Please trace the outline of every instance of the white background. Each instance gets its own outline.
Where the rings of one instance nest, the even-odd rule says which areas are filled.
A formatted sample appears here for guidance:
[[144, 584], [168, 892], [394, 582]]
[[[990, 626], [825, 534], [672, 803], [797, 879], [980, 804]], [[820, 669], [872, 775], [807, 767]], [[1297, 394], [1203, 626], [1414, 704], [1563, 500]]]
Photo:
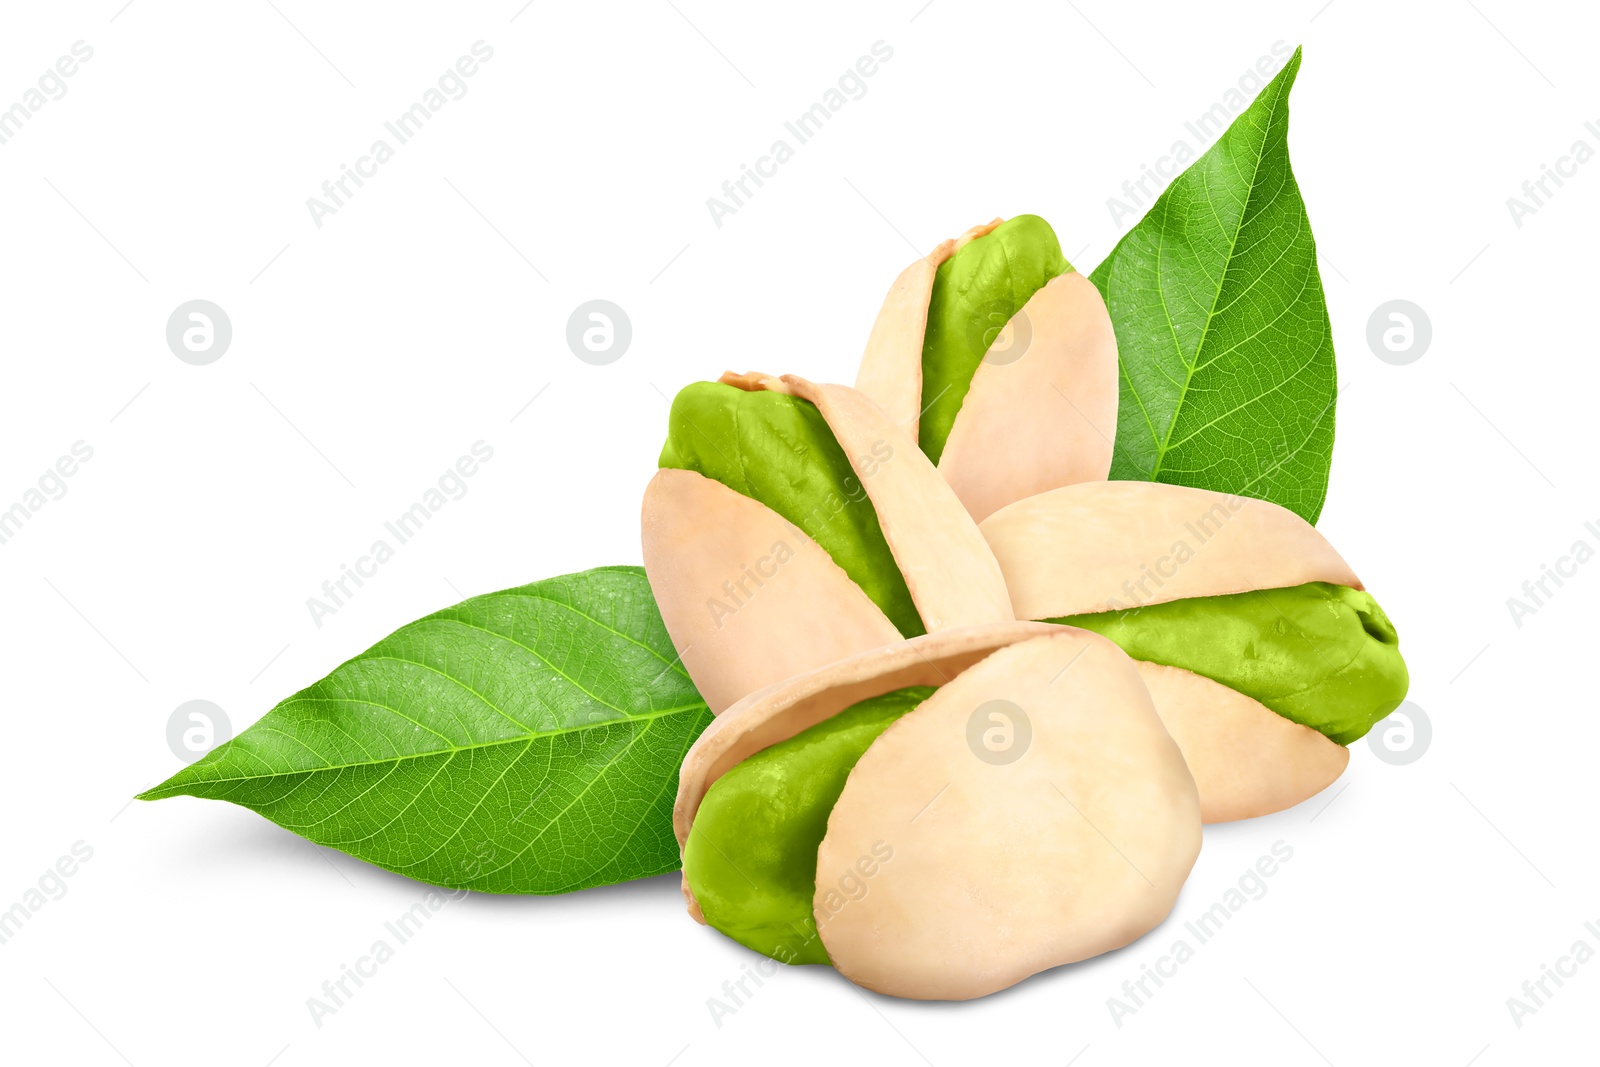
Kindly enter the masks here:
[[[877, 1063], [1592, 1063], [1600, 961], [1587, 965], [1519, 1028], [1505, 1002], [1600, 921], [1595, 833], [1597, 561], [1516, 627], [1505, 602], [1600, 520], [1593, 468], [1595, 242], [1600, 160], [1586, 166], [1519, 229], [1504, 202], [1600, 120], [1592, 11], [1508, 1], [1183, 4], [717, 4], [343, 4], [99, 0], [73, 5], [6, 5], [0, 37], [0, 106], [10, 106], [79, 39], [94, 55], [0, 151], [4, 376], [0, 508], [16, 502], [79, 439], [94, 454], [0, 553], [7, 759], [0, 785], [0, 909], [15, 903], [79, 840], [94, 854], [0, 951], [0, 1056], [10, 1062], [281, 1065], [347, 1062], [746, 1064], [797, 1059]], [[1280, 40], [1307, 49], [1292, 107], [1291, 150], [1319, 243], [1343, 386], [1331, 493], [1321, 525], [1396, 621], [1434, 742], [1415, 764], [1390, 767], [1359, 742], [1344, 780], [1296, 810], [1207, 830], [1202, 857], [1169, 922], [1130, 948], [967, 1005], [923, 1005], [861, 994], [825, 968], [785, 970], [718, 1027], [705, 1003], [756, 957], [685, 917], [674, 876], [558, 898], [470, 898], [450, 905], [319, 1029], [305, 1004], [422, 895], [424, 887], [299, 840], [241, 807], [189, 799], [127, 804], [180, 766], [164, 739], [173, 708], [196, 697], [221, 704], [237, 729], [404, 622], [470, 595], [599, 564], [638, 562], [637, 511], [676, 388], [734, 367], [848, 382], [883, 291], [913, 256], [993, 215], [1044, 214], [1079, 269], [1093, 268], [1120, 236], [1105, 203]], [[495, 455], [438, 517], [319, 629], [304, 603], [481, 438]], [[881, 39], [894, 55], [827, 127], [719, 229], [704, 204]], [[319, 230], [305, 204], [481, 38], [495, 54], [440, 113]], [[1294, 858], [1138, 1012], [1115, 1025], [1106, 1003], [1280, 839]], [[1409, 367], [1380, 363], [1364, 341], [1368, 315], [1391, 298], [1415, 300], [1433, 320], [1432, 347]], [[586, 366], [563, 340], [572, 308], [600, 296], [628, 310], [635, 338], [620, 362]], [[194, 297], [226, 308], [235, 339], [214, 365], [187, 366], [166, 348], [168, 314]]]

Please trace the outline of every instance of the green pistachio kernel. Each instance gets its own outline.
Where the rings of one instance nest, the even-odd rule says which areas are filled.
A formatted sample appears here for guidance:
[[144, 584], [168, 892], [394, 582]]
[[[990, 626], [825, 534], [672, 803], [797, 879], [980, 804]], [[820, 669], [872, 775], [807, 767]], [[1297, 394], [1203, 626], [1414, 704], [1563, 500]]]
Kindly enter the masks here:
[[1397, 707], [1406, 694], [1409, 680], [1394, 626], [1370, 594], [1341, 585], [1317, 582], [1291, 587], [1173, 601], [1136, 608], [1048, 620], [1093, 630], [1115, 642], [1134, 659], [1181, 668], [1221, 683], [1256, 700], [1294, 722], [1314, 728], [1341, 745], [1351, 744]]
[[1072, 269], [1062, 253], [1051, 226], [1038, 216], [1022, 215], [1009, 219], [988, 234], [969, 242], [937, 268], [929, 304], [922, 360], [923, 378], [919, 446], [937, 465], [981, 360], [1002, 329], [1037, 291], [1052, 279]]
[[813, 909], [819, 847], [826, 832], [828, 819], [855, 764], [887, 727], [927, 699], [935, 691], [929, 687], [909, 687], [866, 700], [742, 761], [713, 783], [701, 803], [683, 852], [684, 874], [708, 923], [734, 940], [765, 955], [790, 963], [830, 963], [818, 935]]

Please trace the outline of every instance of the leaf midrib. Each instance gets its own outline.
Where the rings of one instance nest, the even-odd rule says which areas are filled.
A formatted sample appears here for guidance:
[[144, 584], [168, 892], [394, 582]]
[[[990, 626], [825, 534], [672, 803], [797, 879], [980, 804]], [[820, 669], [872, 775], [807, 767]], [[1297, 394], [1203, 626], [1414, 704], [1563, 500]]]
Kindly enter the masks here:
[[[1266, 155], [1267, 140], [1276, 121], [1281, 92], [1273, 99], [1269, 121], [1263, 131], [1245, 200], [1240, 210], [1238, 223], [1234, 229], [1223, 268], [1218, 278], [1211, 305], [1196, 348], [1193, 364], [1184, 358], [1170, 311], [1167, 306], [1164, 281], [1158, 288], [1161, 299], [1161, 307], [1171, 329], [1175, 352], [1186, 369], [1186, 374], [1164, 436], [1157, 446], [1155, 461], [1147, 479], [1155, 482], [1171, 446], [1171, 439], [1181, 415], [1189, 387], [1200, 364], [1201, 354], [1205, 348], [1210, 326], [1217, 312], [1217, 304], [1233, 263], [1238, 240], [1256, 193], [1256, 179]], [[1158, 250], [1158, 264], [1165, 258], [1167, 226], [1163, 225]], [[1216, 210], [1208, 189], [1206, 199], [1214, 214]], [[1129, 385], [1143, 409], [1143, 405], [1130, 378]], [[1158, 276], [1163, 274], [1158, 265]]]
[[[181, 795], [187, 787], [250, 781], [262, 781], [306, 775], [313, 775], [342, 770], [402, 763], [407, 760], [427, 758], [514, 744], [526, 744], [540, 739], [609, 726], [648, 722], [671, 715], [697, 711], [706, 707], [703, 701], [647, 714], [601, 720], [553, 730], [537, 731], [518, 736], [464, 745], [453, 745], [431, 750], [360, 762], [333, 764], [310, 768], [261, 774], [202, 778], [158, 795], [159, 788], [138, 795], [137, 799], [158, 799], [165, 796]], [[322, 698], [332, 700], [345, 698]]]

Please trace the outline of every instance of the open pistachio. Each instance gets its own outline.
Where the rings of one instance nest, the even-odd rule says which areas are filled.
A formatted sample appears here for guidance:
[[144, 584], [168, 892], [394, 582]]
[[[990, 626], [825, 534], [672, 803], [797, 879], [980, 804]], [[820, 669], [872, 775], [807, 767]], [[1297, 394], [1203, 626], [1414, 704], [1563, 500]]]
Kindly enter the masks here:
[[975, 227], [907, 267], [891, 287], [870, 335], [855, 384], [909, 430], [975, 518], [979, 520], [1008, 503], [1058, 486], [1106, 478], [1111, 462], [1117, 410], [1117, 347], [1111, 321], [1097, 288], [1068, 264], [1048, 223], [1036, 216], [1024, 215]]
[[789, 963], [831, 963], [851, 981], [883, 993], [921, 999], [968, 999], [1005, 988], [1036, 972], [1124, 946], [1166, 917], [1200, 849], [1200, 805], [1193, 780], [1130, 659], [1105, 638], [1076, 628], [1014, 622], [936, 632], [828, 665], [748, 696], [718, 717], [690, 750], [681, 773], [673, 823], [684, 857], [684, 892], [693, 916], [753, 949]]
[[1183, 751], [1198, 784], [1204, 818], [1210, 823], [1267, 814], [1300, 802], [1335, 781], [1348, 763], [1348, 746], [1401, 703], [1409, 682], [1394, 626], [1343, 559], [1314, 528], [1292, 512], [1268, 502], [1156, 482], [1100, 482], [1065, 487], [1011, 504], [979, 525], [1000, 562], [1019, 618], [1063, 622], [1097, 631], [1117, 643], [1135, 659], [1165, 724]]
[[686, 669], [715, 713], [755, 690], [849, 655], [941, 629], [1013, 620], [1009, 599], [998, 565], [969, 514], [929, 461], [875, 403], [850, 387], [814, 384], [797, 377], [729, 373], [720, 382], [691, 384], [674, 399], [659, 470], [646, 490], [643, 507], [643, 557], [650, 584]]

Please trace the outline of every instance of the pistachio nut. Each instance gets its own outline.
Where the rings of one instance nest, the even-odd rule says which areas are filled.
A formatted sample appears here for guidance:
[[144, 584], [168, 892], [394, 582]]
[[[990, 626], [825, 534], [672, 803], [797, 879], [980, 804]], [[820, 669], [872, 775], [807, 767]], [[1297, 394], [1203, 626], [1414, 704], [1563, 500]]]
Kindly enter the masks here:
[[879, 992], [917, 999], [968, 999], [1001, 990], [1037, 972], [1122, 947], [1151, 929], [1168, 914], [1201, 846], [1199, 798], [1179, 750], [1162, 726], [1133, 662], [1109, 640], [1077, 628], [1013, 622], [935, 632], [827, 665], [749, 695], [719, 716], [691, 748], [681, 772], [673, 823], [684, 859], [684, 891], [691, 915], [757, 951], [789, 963], [830, 963], [853, 982]]
[[895, 422], [906, 427], [978, 521], [1008, 503], [1063, 485], [1105, 479], [1110, 469], [1117, 412], [1117, 346], [1112, 324], [1098, 289], [1068, 264], [1049, 225], [1037, 216], [1025, 215], [976, 227], [908, 266], [893, 283], [872, 329], [855, 386], [878, 402]]
[[1348, 565], [1318, 531], [1294, 513], [1273, 503], [1186, 487], [1148, 482], [1099, 482], [1064, 487], [1013, 503], [979, 525], [1002, 567], [1018, 618], [1068, 623], [1102, 633], [1134, 658], [1166, 726], [1182, 750], [1199, 787], [1203, 818], [1209, 823], [1250, 817], [1290, 807], [1322, 790], [1345, 770], [1350, 745], [1401, 703], [1409, 681], [1394, 626]]
[[1000, 569], [971, 517], [928, 459], [874, 402], [850, 387], [814, 384], [798, 377], [728, 373], [720, 381], [691, 384], [674, 398], [659, 470], [644, 493], [642, 543], [646, 571], [668, 630], [688, 672], [715, 713], [755, 690], [855, 653], [954, 627], [1013, 620]]

